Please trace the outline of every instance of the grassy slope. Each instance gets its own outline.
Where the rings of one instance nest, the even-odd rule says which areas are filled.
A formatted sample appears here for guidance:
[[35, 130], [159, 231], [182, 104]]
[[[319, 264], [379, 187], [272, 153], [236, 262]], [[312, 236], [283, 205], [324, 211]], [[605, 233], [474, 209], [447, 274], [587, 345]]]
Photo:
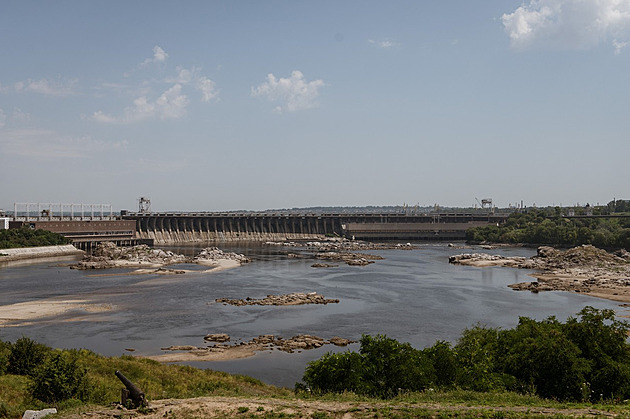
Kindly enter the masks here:
[[[299, 418], [376, 417], [537, 417], [542, 415], [563, 416], [587, 416], [595, 410], [614, 415], [630, 416], [630, 409], [625, 403], [596, 405], [560, 403], [512, 393], [479, 393], [464, 391], [410, 393], [387, 401], [346, 394], [317, 397], [309, 394], [295, 395], [292, 391], [267, 385], [253, 378], [182, 366], [163, 365], [153, 361], [138, 359], [128, 356], [109, 358], [84, 350], [79, 350], [80, 364], [87, 368], [92, 387], [90, 404], [70, 401], [59, 404], [60, 417], [89, 417], [93, 418], [120, 417], [175, 417], [182, 418], [205, 417], [260, 417], [273, 418], [288, 417]], [[0, 417], [19, 418], [24, 410], [49, 407], [28, 397], [29, 378], [3, 374], [0, 378]], [[120, 370], [146, 393], [154, 408], [139, 412], [123, 411], [111, 407], [112, 403], [119, 400], [122, 385], [114, 375], [115, 370]], [[186, 399], [202, 397], [198, 399], [164, 401], [164, 399]]]

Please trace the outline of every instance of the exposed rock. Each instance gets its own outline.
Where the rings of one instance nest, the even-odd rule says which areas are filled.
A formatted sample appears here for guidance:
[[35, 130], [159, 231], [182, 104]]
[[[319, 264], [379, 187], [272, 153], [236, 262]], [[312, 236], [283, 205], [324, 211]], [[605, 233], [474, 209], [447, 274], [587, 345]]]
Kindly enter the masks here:
[[[261, 335], [250, 340], [231, 345], [227, 344], [216, 344], [207, 347], [183, 346], [173, 346], [160, 348], [165, 351], [187, 351], [197, 355], [202, 356], [210, 352], [226, 352], [232, 350], [246, 348], [251, 348], [251, 350], [272, 350], [274, 349], [290, 353], [297, 351], [308, 350], [318, 348], [328, 344], [333, 344], [339, 346], [345, 346], [356, 342], [351, 340], [335, 336], [328, 341], [320, 337], [306, 334], [297, 335], [287, 339], [270, 334]], [[219, 336], [224, 334], [216, 334], [212, 335], [207, 335], [204, 339], [208, 336]]]
[[103, 242], [98, 245], [91, 255], [85, 255], [83, 259], [76, 264], [71, 266], [72, 269], [103, 269], [119, 267], [139, 267], [152, 266], [156, 267], [173, 264], [190, 262], [190, 259], [184, 255], [176, 254], [170, 251], [165, 251], [158, 249], [153, 249], [146, 245], [140, 245], [129, 247], [119, 247], [111, 242]]
[[204, 337], [205, 342], [206, 341], [217, 342], [226, 342], [230, 341], [230, 336], [224, 333], [219, 333], [217, 334], [209, 334]]
[[482, 253], [474, 253], [470, 254], [466, 254], [454, 255], [449, 257], [449, 263], [480, 267], [489, 266], [503, 266], [528, 269], [536, 269], [538, 266], [534, 260], [524, 257], [506, 257], [498, 255], [493, 255]]
[[277, 305], [281, 306], [309, 304], [320, 304], [339, 303], [339, 299], [326, 299], [323, 295], [317, 294], [315, 291], [310, 293], [293, 293], [282, 295], [269, 295], [262, 299], [253, 299], [249, 297], [245, 299], [236, 299], [220, 298], [215, 300], [216, 302], [238, 306], [255, 305]]
[[224, 260], [235, 260], [242, 264], [251, 262], [251, 260], [242, 254], [238, 254], [233, 252], [226, 252], [216, 247], [207, 247], [209, 248], [202, 249], [198, 255], [194, 257], [193, 262], [207, 261]]
[[334, 337], [330, 339], [330, 343], [335, 345], [338, 346], [346, 346], [351, 343], [353, 342], [347, 339], [335, 336], [336, 337]]
[[449, 262], [459, 264], [483, 267], [488, 266], [503, 266], [539, 270], [531, 275], [539, 281], [512, 284], [508, 286], [515, 290], [528, 290], [532, 292], [554, 291], [567, 291], [584, 293], [617, 300], [626, 300], [630, 298], [630, 261], [625, 250], [612, 253], [607, 252], [590, 245], [583, 245], [563, 251], [547, 246], [542, 246], [537, 249], [537, 255], [530, 258], [514, 257], [505, 257], [497, 255], [479, 254], [464, 254], [449, 257]]
[[243, 255], [230, 252], [225, 252], [215, 247], [203, 248], [198, 255], [193, 258], [160, 249], [153, 249], [146, 245], [141, 245], [130, 247], [119, 247], [111, 242], [103, 242], [98, 245], [91, 255], [85, 255], [81, 261], [69, 268], [74, 269], [102, 269], [126, 267], [159, 268], [151, 273], [166, 274], [185, 274], [185, 270], [176, 270], [161, 268], [165, 266], [174, 264], [191, 263], [205, 264], [223, 260], [233, 260], [243, 264], [251, 261]]
[[321, 252], [316, 254], [315, 257], [318, 259], [341, 261], [351, 266], [364, 266], [374, 262], [374, 260], [382, 260], [383, 257], [376, 255], [366, 254], [362, 253], [340, 252], [329, 251], [327, 252]]
[[57, 414], [57, 409], [55, 408], [49, 408], [37, 411], [33, 410], [26, 410], [23, 415], [21, 419], [38, 419], [42, 418], [51, 414]]
[[407, 250], [416, 249], [417, 247], [410, 243], [377, 243], [361, 241], [353, 241], [345, 239], [333, 239], [325, 241], [297, 242], [288, 241], [280, 242], [267, 241], [263, 244], [267, 246], [300, 247], [311, 249], [314, 249], [318, 251], [345, 251], [368, 250]]
[[323, 263], [314, 263], [316, 264], [312, 264], [311, 267], [318, 268], [329, 268], [338, 267], [338, 265], [334, 265]]

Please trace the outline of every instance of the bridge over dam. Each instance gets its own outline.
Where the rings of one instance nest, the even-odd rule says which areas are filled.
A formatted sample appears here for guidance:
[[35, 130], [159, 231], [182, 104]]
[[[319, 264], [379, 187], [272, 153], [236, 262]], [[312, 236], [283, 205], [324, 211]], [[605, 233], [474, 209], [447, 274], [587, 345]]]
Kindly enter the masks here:
[[378, 214], [322, 214], [262, 213], [140, 213], [127, 212], [122, 215], [123, 220], [136, 220], [136, 239], [158, 245], [221, 241], [274, 241], [297, 240], [318, 240], [328, 237], [342, 237], [359, 240], [464, 240], [466, 230], [472, 227], [501, 224], [506, 220], [508, 214], [476, 213], [455, 213], [405, 214], [388, 213]]

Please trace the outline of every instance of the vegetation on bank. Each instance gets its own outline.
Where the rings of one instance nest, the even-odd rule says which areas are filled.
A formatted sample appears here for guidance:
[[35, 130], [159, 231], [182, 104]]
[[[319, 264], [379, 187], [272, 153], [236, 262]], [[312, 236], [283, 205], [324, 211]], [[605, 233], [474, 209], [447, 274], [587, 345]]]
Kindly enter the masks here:
[[[305, 384], [296, 384], [297, 397], [303, 400], [371, 404], [370, 412], [381, 417], [401, 417], [434, 416], [437, 412], [442, 416], [496, 417], [495, 408], [500, 409], [500, 417], [532, 417], [523, 406], [579, 409], [592, 408], [629, 413], [630, 383], [630, 345], [626, 341], [630, 324], [615, 319], [613, 310], [599, 310], [587, 307], [575, 317], [561, 323], [552, 317], [539, 322], [522, 316], [516, 328], [505, 330], [476, 326], [464, 331], [455, 345], [440, 340], [431, 347], [420, 350], [384, 336], [363, 336], [359, 352], [331, 353], [309, 364], [303, 378]], [[13, 343], [0, 341], [0, 418], [17, 418], [26, 410], [55, 406], [63, 412], [71, 412], [92, 405], [106, 406], [120, 399], [121, 384], [113, 373], [118, 369], [146, 393], [148, 400], [210, 396], [227, 396], [296, 399], [291, 391], [264, 384], [256, 379], [184, 366], [168, 365], [129, 356], [104, 357], [87, 350], [57, 350], [23, 337]], [[243, 408], [234, 412], [239, 418], [258, 415]], [[264, 417], [292, 417], [266, 411]], [[463, 406], [478, 406], [470, 410], [459, 411]]]
[[623, 248], [630, 249], [630, 218], [567, 218], [560, 207], [550, 209], [532, 209], [522, 213], [514, 213], [509, 216], [504, 224], [471, 228], [466, 233], [466, 237], [469, 242], [477, 242], [508, 243], [515, 244], [520, 243], [538, 245], [551, 245], [571, 247], [586, 244], [590, 244], [600, 248], [615, 249]]
[[118, 369], [144, 392], [149, 400], [172, 398], [188, 398], [204, 396], [259, 396], [278, 397], [290, 395], [290, 391], [265, 384], [253, 378], [177, 365], [163, 365], [158, 362], [129, 356], [115, 357], [105, 357], [84, 349], [57, 350], [23, 337], [13, 343], [0, 341], [0, 418], [19, 418], [26, 409], [41, 409], [54, 406], [61, 410], [84, 404], [108, 405], [120, 399], [120, 392], [123, 385], [113, 373]]
[[37, 229], [37, 230], [26, 227], [23, 227], [18, 229], [0, 230], [0, 249], [32, 247], [46, 246], [63, 245], [71, 243], [71, 240], [59, 234], [45, 230]]
[[455, 346], [441, 340], [431, 347], [419, 350], [384, 336], [363, 336], [359, 352], [330, 353], [308, 365], [303, 378], [305, 384], [298, 384], [297, 388], [308, 389], [316, 394], [351, 392], [372, 397], [390, 398], [405, 392], [421, 392], [433, 389], [446, 390], [458, 389], [479, 392], [513, 392], [561, 401], [592, 402], [603, 400], [627, 400], [630, 396], [630, 345], [626, 341], [630, 324], [615, 319], [613, 310], [598, 310], [588, 307], [580, 312], [577, 318], [569, 318], [565, 324], [551, 317], [539, 322], [522, 316], [514, 329], [503, 330], [478, 326], [465, 330]]

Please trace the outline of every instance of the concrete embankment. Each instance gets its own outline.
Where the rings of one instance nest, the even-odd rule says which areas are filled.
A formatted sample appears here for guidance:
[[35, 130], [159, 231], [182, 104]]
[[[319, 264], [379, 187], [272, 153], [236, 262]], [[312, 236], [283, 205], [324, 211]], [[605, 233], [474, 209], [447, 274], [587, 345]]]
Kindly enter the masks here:
[[84, 252], [71, 245], [58, 245], [56, 246], [30, 247], [28, 248], [0, 249], [0, 262], [39, 258], [62, 256], [82, 255]]

